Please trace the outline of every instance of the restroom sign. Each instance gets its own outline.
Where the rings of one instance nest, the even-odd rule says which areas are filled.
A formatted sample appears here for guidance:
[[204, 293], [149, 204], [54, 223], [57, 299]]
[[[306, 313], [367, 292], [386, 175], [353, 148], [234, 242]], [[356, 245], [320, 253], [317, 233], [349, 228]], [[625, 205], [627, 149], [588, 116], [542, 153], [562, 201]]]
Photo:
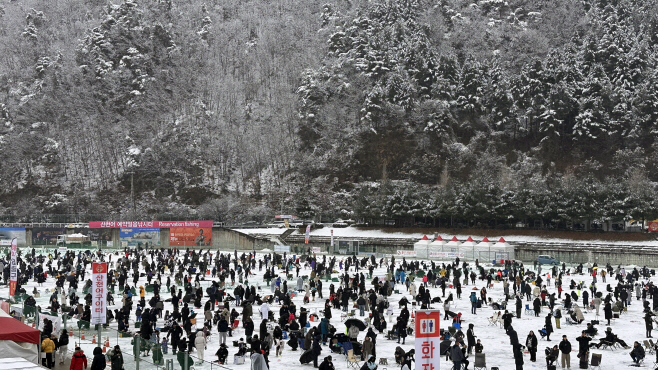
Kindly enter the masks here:
[[415, 342], [415, 370], [440, 370], [441, 357], [440, 354], [440, 331], [439, 326], [441, 318], [439, 310], [417, 310], [415, 313], [415, 331], [416, 335]]
[[435, 334], [436, 332], [436, 324], [435, 319], [423, 319], [419, 320], [419, 326], [420, 328], [419, 333], [422, 334]]

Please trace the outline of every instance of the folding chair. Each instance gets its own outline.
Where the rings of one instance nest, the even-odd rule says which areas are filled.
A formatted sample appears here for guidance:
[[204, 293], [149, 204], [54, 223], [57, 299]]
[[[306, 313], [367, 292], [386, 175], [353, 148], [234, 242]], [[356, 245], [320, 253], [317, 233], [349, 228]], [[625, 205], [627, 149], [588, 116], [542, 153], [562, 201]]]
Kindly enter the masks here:
[[530, 315], [534, 315], [534, 309], [531, 309], [529, 305], [530, 304], [526, 304], [525, 306], [525, 310], [524, 312], [527, 316], [528, 314]]
[[500, 315], [497, 313], [496, 312], [493, 316], [488, 319], [489, 321], [489, 325], [494, 326], [495, 326], [499, 325], [500, 319]]
[[592, 356], [590, 360], [590, 364], [589, 365], [588, 370], [596, 370], [596, 369], [600, 370], [601, 360], [602, 354], [592, 354]]
[[487, 370], [486, 363], [485, 354], [483, 353], [475, 353], [474, 366], [474, 370], [478, 370], [480, 369]]
[[646, 352], [650, 354], [654, 354], [654, 352], [655, 352], [653, 347], [649, 342], [648, 340], [644, 340], [643, 342], [645, 349]]
[[350, 368], [350, 367], [354, 369], [360, 369], [361, 365], [359, 364], [359, 360], [355, 357], [353, 349], [349, 349], [351, 350], [348, 350], [347, 359], [347, 367]]
[[618, 343], [616, 342], [612, 342], [612, 343], [607, 341], [604, 341], [600, 342], [600, 349], [604, 349], [603, 350], [610, 348], [608, 349], [614, 350], [618, 348]]
[[352, 341], [346, 341], [341, 343], [340, 343], [343, 349], [343, 354], [346, 356], [348, 356], [349, 351], [353, 351], [353, 346], [351, 342]]

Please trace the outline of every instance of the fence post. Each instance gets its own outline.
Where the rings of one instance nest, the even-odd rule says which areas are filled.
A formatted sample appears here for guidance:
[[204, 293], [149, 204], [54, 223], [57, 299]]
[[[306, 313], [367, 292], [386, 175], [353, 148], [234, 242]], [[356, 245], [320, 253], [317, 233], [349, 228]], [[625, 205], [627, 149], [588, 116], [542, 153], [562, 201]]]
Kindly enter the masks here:
[[102, 324], [97, 324], [98, 329], [97, 338], [98, 338], [97, 343], [97, 347], [101, 348], [102, 338]]
[[141, 342], [141, 338], [140, 335], [136, 335], [132, 338], [134, 338], [134, 343], [133, 354], [137, 354], [134, 356], [135, 360], [135, 370], [139, 370], [139, 365], [141, 350], [140, 352], [141, 346], [140, 347]]
[[[188, 370], [189, 368], [188, 362], [189, 358], [190, 358], [188, 353], [183, 351], [180, 352], [183, 352], [185, 354], [184, 359], [184, 369], [182, 370]], [[135, 369], [138, 370], [140, 369]]]

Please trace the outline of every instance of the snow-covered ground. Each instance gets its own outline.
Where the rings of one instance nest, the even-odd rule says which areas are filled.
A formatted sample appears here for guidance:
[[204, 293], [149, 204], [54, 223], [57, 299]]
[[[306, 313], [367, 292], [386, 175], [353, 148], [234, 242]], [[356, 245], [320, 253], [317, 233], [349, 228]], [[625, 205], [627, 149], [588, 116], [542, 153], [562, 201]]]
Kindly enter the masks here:
[[[419, 240], [425, 235], [432, 239], [433, 234], [413, 233], [389, 232], [383, 229], [378, 229], [362, 230], [352, 226], [344, 228], [337, 228], [325, 227], [321, 229], [311, 230], [310, 236], [325, 237], [330, 237], [332, 229], [336, 238], [346, 237], [350, 238], [400, 238], [414, 240]], [[515, 242], [548, 243], [561, 243], [570, 242], [582, 244], [621, 245], [626, 245], [658, 247], [658, 240], [646, 241], [615, 241], [593, 240], [588, 241], [553, 238], [544, 238], [536, 236], [514, 235], [504, 235], [503, 237], [506, 241]], [[233, 229], [236, 231], [246, 234], [257, 235], [255, 234], [279, 236], [287, 229], [283, 228], [255, 228], [251, 229]], [[493, 237], [485, 235], [469, 234], [462, 234], [450, 235], [444, 234], [440, 236], [445, 240], [450, 240], [454, 235], [463, 242], [470, 236], [478, 242], [486, 236], [492, 241], [499, 240], [499, 236]], [[300, 232], [296, 229], [292, 235], [300, 235]]]
[[[486, 285], [484, 281], [476, 280], [476, 284], [464, 286], [461, 300], [457, 299], [453, 310], [463, 314], [465, 332], [469, 323], [475, 323], [475, 335], [483, 342], [488, 367], [497, 366], [500, 370], [515, 369], [509, 338], [500, 326], [489, 326], [488, 319], [495, 312], [491, 307], [485, 306], [478, 310], [476, 315], [471, 315], [468, 297], [471, 290], [479, 290]], [[616, 334], [630, 345], [636, 340], [640, 341], [644, 340], [644, 324], [642, 310], [642, 302], [633, 297], [633, 301], [626, 312], [610, 326]], [[585, 327], [584, 323], [580, 325], [568, 325], [563, 317], [561, 329], [555, 329], [551, 342], [539, 341], [538, 361], [534, 363], [529, 361], [529, 354], [525, 355], [525, 369], [546, 369], [544, 347], [557, 344], [563, 335], [567, 335], [572, 344], [571, 365], [574, 369], [578, 368], [577, 358], [578, 344], [575, 339]], [[514, 318], [512, 324], [518, 334], [520, 342], [524, 343], [529, 330], [537, 331], [542, 328], [548, 309], [544, 308], [540, 317], [523, 313], [521, 319]], [[627, 368], [631, 363], [630, 350], [599, 350], [594, 349], [592, 353], [600, 353], [604, 356], [602, 369]], [[286, 345], [283, 354], [280, 358], [274, 356], [275, 351], [271, 350], [270, 361], [271, 369], [286, 369], [292, 366], [309, 368], [313, 365], [300, 365], [299, 358], [301, 351], [294, 352]], [[386, 368], [393, 369], [399, 366], [395, 364], [394, 351], [399, 344], [386, 338], [380, 333], [377, 338], [377, 357], [386, 357], [389, 365], [381, 365], [380, 370]], [[134, 364], [130, 357], [130, 338], [117, 339], [115, 334], [110, 333], [110, 345], [120, 344], [126, 354], [126, 369], [134, 369]], [[218, 348], [217, 329], [215, 325], [204, 358], [205, 362], [217, 360], [214, 355]], [[317, 299], [307, 304], [302, 304], [303, 295], [298, 295], [292, 299], [298, 307], [306, 307], [311, 314], [322, 309], [324, 300]], [[587, 287], [592, 279], [588, 274], [564, 276], [563, 283], [564, 293], [570, 293], [569, 286], [570, 280], [583, 281]], [[50, 294], [45, 294], [46, 289], [52, 290], [56, 284], [52, 277], [48, 277], [47, 282], [37, 289], [41, 291], [41, 297], [36, 302], [44, 308]], [[409, 293], [405, 294], [404, 285], [395, 285], [400, 292], [389, 297], [396, 315], [401, 311], [397, 303], [404, 295], [411, 301]], [[345, 356], [333, 354], [324, 346], [319, 360], [331, 354], [338, 370], [347, 367]], [[501, 283], [495, 283], [488, 291], [488, 295], [495, 302], [503, 297], [503, 288]], [[264, 271], [255, 271], [257, 275], [248, 280], [261, 285], [260, 295], [269, 294], [270, 290], [261, 277]], [[90, 361], [94, 345], [90, 343], [93, 331], [86, 331], [86, 340], [81, 342]], [[593, 319], [600, 319], [603, 323], [597, 327], [602, 334], [606, 328], [601, 307], [601, 317], [597, 318], [593, 311], [585, 312], [585, 323]], [[340, 332], [345, 330], [339, 310], [334, 310], [331, 323]], [[232, 363], [233, 355], [237, 349], [230, 346], [231, 340], [238, 340], [245, 333], [241, 327], [229, 340], [229, 362]], [[254, 306], [254, 315], [255, 333], [258, 333], [260, 321], [258, 306]], [[409, 335], [405, 345], [400, 345], [406, 351], [413, 349], [414, 337]], [[220, 369], [219, 365], [207, 363], [195, 366], [195, 369]], [[140, 369], [154, 369], [150, 357], [146, 357], [147, 362], [140, 363]], [[248, 358], [244, 365], [226, 365], [226, 367], [236, 369], [249, 369], [250, 363]], [[374, 270], [374, 275], [386, 275], [386, 268], [379, 267]], [[28, 292], [32, 292], [37, 283], [32, 281], [24, 287]], [[323, 283], [323, 291], [325, 298], [329, 296], [329, 283]], [[432, 297], [441, 296], [439, 288], [430, 288]], [[654, 362], [654, 355], [647, 355], [645, 368]], [[164, 359], [174, 359], [174, 369], [181, 368], [170, 352]], [[8, 287], [1, 287], [0, 297], [8, 297]], [[311, 271], [308, 266], [300, 270], [300, 275], [309, 275]], [[275, 303], [271, 308], [278, 320], [279, 306]], [[605, 291], [606, 285], [599, 280], [597, 286], [600, 291]], [[136, 286], [146, 285], [146, 278], [142, 276]], [[614, 288], [616, 281], [608, 276], [607, 283]], [[121, 298], [116, 296], [116, 303], [111, 309], [119, 308]], [[444, 362], [440, 368], [449, 370], [452, 365]], [[446, 329], [451, 323], [442, 320], [441, 327]], [[552, 285], [548, 287], [549, 293], [556, 292], [556, 287]], [[170, 297], [165, 288], [162, 295], [165, 299]], [[164, 310], [172, 310], [171, 304], [167, 302]], [[451, 292], [456, 296], [454, 289], [447, 289], [446, 296]], [[433, 308], [442, 309], [442, 304], [435, 304]], [[131, 319], [131, 328], [135, 319], [134, 310]], [[109, 326], [116, 331], [116, 321]], [[289, 282], [289, 289], [295, 286], [295, 282]], [[510, 300], [509, 306], [513, 312], [514, 304]], [[160, 319], [157, 326], [162, 327], [164, 322]], [[358, 337], [362, 342], [365, 331]], [[91, 278], [91, 271], [87, 271], [87, 278]], [[147, 293], [145, 300], [149, 300], [151, 293]], [[202, 317], [202, 310], [194, 310]], [[366, 288], [370, 288], [370, 281], [367, 280]], [[473, 369], [472, 356], [469, 369]], [[346, 271], [331, 276], [338, 277]], [[202, 326], [202, 320], [199, 320], [198, 328]], [[201, 285], [206, 286], [210, 283], [206, 281]], [[79, 342], [77, 330], [75, 340]], [[162, 276], [162, 281], [166, 281], [166, 276]], [[545, 267], [542, 276], [548, 271]], [[313, 321], [312, 326], [320, 324]], [[594, 338], [597, 342], [601, 335]], [[524, 304], [533, 304], [524, 300]], [[337, 256], [339, 262], [343, 257]], [[387, 328], [393, 327], [391, 322]], [[278, 275], [284, 277], [284, 272]]]

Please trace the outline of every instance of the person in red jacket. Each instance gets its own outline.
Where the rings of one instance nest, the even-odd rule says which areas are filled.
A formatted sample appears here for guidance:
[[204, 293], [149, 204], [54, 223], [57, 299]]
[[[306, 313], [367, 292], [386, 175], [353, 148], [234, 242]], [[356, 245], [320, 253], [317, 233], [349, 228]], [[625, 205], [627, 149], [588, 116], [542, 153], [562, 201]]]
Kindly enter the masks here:
[[87, 369], [87, 359], [84, 353], [80, 347], [75, 347], [75, 351], [73, 355], [72, 356], [70, 366], [70, 370], [80, 370]]

